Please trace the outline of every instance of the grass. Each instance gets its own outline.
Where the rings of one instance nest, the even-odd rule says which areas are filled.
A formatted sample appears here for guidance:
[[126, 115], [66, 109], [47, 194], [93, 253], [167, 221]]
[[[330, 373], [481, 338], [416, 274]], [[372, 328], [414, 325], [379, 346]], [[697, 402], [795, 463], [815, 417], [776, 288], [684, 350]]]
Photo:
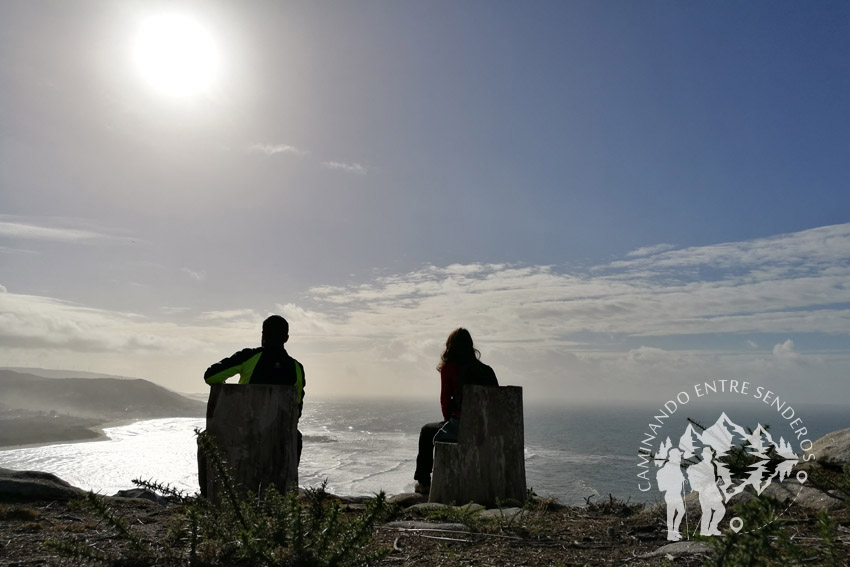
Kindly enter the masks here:
[[37, 522], [40, 518], [40, 512], [32, 508], [24, 506], [18, 506], [0, 505], [0, 520], [9, 521], [20, 521]]

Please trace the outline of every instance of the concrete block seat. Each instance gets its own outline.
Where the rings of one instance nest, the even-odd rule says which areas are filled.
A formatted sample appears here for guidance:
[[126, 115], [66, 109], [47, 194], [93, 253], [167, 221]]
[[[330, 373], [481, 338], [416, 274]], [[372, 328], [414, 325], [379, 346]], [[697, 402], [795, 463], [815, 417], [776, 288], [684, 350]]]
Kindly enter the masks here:
[[[211, 386], [207, 411], [206, 430], [231, 468], [237, 487], [242, 491], [260, 492], [270, 485], [275, 485], [281, 493], [298, 486], [298, 463], [297, 436], [298, 412], [295, 387], [286, 385], [216, 384]], [[199, 450], [199, 480], [203, 494], [215, 503], [219, 500], [221, 485], [211, 464]]]
[[508, 500], [523, 502], [526, 497], [526, 482], [524, 456], [524, 429], [522, 388], [514, 386], [495, 387], [466, 385], [463, 392], [463, 407], [457, 443], [435, 442], [434, 466], [429, 501], [439, 503], [460, 505], [473, 502], [489, 507], [494, 507]]

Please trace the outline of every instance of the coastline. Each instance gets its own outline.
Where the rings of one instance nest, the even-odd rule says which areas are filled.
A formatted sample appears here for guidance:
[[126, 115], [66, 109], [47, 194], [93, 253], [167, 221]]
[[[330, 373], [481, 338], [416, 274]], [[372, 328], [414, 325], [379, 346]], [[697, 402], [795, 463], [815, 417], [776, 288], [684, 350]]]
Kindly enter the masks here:
[[[60, 420], [50, 424], [58, 427], [44, 427], [44, 418], [36, 420], [6, 419], [0, 420], [0, 424], [5, 434], [0, 443], [0, 452], [56, 445], [65, 445], [109, 440], [109, 436], [105, 433], [106, 429], [128, 425], [137, 422], [141, 418], [114, 420], [108, 420], [59, 417], [46, 419], [51, 420]], [[28, 442], [6, 442], [5, 439], [15, 437], [26, 439], [33, 438]], [[23, 428], [27, 429], [27, 433], [19, 433]]]

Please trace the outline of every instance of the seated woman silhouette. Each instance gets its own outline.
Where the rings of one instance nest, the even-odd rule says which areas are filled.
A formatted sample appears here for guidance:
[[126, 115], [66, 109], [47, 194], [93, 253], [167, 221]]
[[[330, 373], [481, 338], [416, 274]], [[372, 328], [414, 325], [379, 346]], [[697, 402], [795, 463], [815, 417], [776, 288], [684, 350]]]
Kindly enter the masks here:
[[473, 341], [469, 331], [464, 328], [458, 328], [449, 335], [438, 368], [441, 378], [441, 386], [440, 403], [444, 421], [425, 424], [421, 429], [414, 478], [416, 482], [415, 491], [427, 496], [430, 491], [434, 441], [456, 441], [461, 413], [463, 384], [472, 384], [498, 386], [498, 381], [492, 368], [479, 360], [480, 352], [474, 348]]

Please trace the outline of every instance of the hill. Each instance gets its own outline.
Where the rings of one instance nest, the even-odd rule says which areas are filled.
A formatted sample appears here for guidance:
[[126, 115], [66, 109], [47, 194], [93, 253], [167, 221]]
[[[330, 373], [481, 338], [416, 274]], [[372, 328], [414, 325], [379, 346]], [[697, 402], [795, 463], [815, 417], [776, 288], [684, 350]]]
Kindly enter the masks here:
[[108, 421], [146, 419], [165, 417], [203, 417], [206, 404], [197, 400], [193, 400], [142, 379], [98, 378], [51, 378], [0, 368], [0, 446], [36, 443], [45, 443], [96, 438], [101, 434], [95, 429]]
[[64, 370], [46, 369], [30, 367], [1, 367], [0, 371], [7, 370], [25, 374], [29, 374], [46, 378], [109, 378], [130, 379], [132, 378], [110, 374], [71, 370]]

